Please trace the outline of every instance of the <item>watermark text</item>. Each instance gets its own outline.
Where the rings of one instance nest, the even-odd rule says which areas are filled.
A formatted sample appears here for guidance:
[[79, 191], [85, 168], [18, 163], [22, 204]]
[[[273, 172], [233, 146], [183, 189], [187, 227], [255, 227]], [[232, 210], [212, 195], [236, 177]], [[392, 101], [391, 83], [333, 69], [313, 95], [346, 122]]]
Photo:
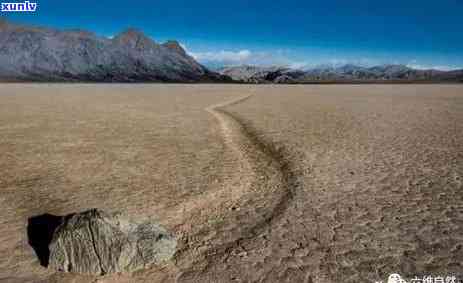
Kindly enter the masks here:
[[9, 3], [2, 2], [1, 5], [1, 11], [4, 12], [34, 12], [37, 10], [37, 6], [38, 6], [36, 2], [32, 2], [27, 1], [23, 2]]

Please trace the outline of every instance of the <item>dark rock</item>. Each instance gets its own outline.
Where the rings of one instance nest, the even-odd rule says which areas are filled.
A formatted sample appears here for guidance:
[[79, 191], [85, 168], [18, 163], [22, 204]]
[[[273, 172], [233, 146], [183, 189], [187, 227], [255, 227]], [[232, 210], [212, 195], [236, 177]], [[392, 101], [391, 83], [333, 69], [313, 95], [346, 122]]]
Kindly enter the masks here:
[[59, 271], [97, 275], [124, 272], [132, 272], [170, 259], [176, 251], [176, 239], [164, 229], [152, 221], [141, 222], [131, 221], [117, 213], [110, 214], [100, 210], [94, 209], [88, 211], [68, 216], [64, 218], [62, 223], [55, 231], [49, 247], [50, 252], [49, 267]]

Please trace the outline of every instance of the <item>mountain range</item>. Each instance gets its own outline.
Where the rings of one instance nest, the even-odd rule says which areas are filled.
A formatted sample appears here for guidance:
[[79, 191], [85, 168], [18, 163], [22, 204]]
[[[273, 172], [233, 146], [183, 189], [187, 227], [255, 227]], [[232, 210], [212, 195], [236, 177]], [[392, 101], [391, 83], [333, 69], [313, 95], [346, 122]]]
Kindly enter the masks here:
[[370, 67], [363, 67], [350, 64], [337, 67], [327, 66], [322, 66], [305, 70], [299, 70], [283, 67], [259, 67], [246, 65], [226, 67], [218, 69], [218, 72], [224, 75], [230, 76], [233, 80], [251, 83], [307, 83], [330, 82], [463, 82], [463, 70], [445, 71], [431, 69], [427, 70], [422, 70], [414, 69], [404, 65], [385, 65]]
[[143, 81], [158, 82], [220, 82], [229, 81], [229, 78], [209, 70], [197, 62], [185, 52], [178, 42], [170, 41], [160, 44], [155, 42], [138, 30], [129, 29], [112, 38], [107, 38], [82, 30], [72, 30], [62, 31], [53, 29], [18, 25], [2, 20], [0, 24], [0, 80], [5, 81], [85, 81], [108, 82], [139, 82]]
[[111, 38], [100, 36], [84, 30], [60, 30], [15, 24], [0, 18], [0, 81], [11, 81], [118, 82], [220, 82], [257, 83], [312, 83], [335, 82], [463, 82], [463, 70], [448, 71], [432, 70], [418, 70], [402, 65], [387, 65], [371, 67], [362, 67], [349, 64], [340, 67], [322, 66], [306, 70], [299, 70], [282, 67], [235, 66], [219, 68], [215, 73], [199, 63], [183, 49], [177, 41], [171, 40], [164, 43], [157, 43], [137, 29], [129, 29]]

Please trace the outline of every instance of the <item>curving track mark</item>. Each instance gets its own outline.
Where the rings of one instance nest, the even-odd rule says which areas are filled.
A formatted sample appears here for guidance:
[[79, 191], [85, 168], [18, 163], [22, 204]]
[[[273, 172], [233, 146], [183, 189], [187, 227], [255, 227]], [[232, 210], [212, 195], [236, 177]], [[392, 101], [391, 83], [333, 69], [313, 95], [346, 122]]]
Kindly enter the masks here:
[[187, 281], [197, 277], [198, 273], [206, 272], [212, 266], [224, 261], [232, 251], [240, 248], [240, 242], [247, 239], [251, 239], [262, 233], [283, 215], [290, 205], [295, 193], [296, 188], [300, 186], [296, 172], [290, 161], [285, 156], [283, 147], [278, 149], [275, 145], [263, 139], [251, 126], [223, 108], [243, 102], [253, 95], [248, 95], [234, 100], [207, 107], [205, 110], [215, 117], [220, 127], [224, 142], [238, 157], [239, 164], [236, 170], [242, 181], [243, 186], [240, 201], [242, 207], [239, 212], [238, 223], [230, 223], [230, 226], [234, 227], [239, 231], [233, 234], [229, 229], [226, 233], [235, 235], [233, 237], [221, 235], [225, 240], [220, 240], [206, 251], [205, 259], [205, 265], [202, 270], [188, 271], [181, 276]]
[[253, 95], [248, 95], [231, 101], [211, 106], [205, 109], [214, 116], [220, 125], [225, 143], [238, 155], [241, 165], [242, 177], [248, 176], [252, 176], [253, 179], [250, 185], [252, 191], [256, 191], [260, 194], [253, 196], [259, 199], [253, 199], [252, 204], [259, 204], [256, 200], [261, 201], [261, 204], [270, 199], [274, 201], [267, 205], [267, 213], [263, 215], [262, 220], [254, 223], [243, 236], [255, 236], [262, 228], [278, 218], [286, 209], [293, 197], [293, 188], [298, 185], [297, 177], [291, 165], [290, 161], [286, 159], [282, 148], [278, 149], [272, 144], [264, 140], [257, 132], [257, 131], [234, 115], [223, 108], [242, 103]]
[[240, 145], [239, 137], [242, 130], [240, 124], [229, 115], [225, 114], [221, 109], [227, 106], [238, 104], [250, 98], [253, 95], [248, 95], [231, 101], [218, 104], [207, 107], [205, 110], [215, 117], [219, 124], [225, 144], [235, 152], [239, 158], [241, 162], [242, 169], [247, 170], [245, 169], [252, 170], [252, 167], [249, 160], [247, 158]]

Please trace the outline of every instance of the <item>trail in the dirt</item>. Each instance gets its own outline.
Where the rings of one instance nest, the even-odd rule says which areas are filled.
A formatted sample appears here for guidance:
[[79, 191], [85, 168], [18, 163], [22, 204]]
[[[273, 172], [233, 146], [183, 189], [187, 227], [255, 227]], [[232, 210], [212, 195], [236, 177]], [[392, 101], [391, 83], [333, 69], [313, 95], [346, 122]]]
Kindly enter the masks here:
[[[229, 254], [240, 248], [240, 241], [256, 237], [284, 214], [293, 199], [294, 190], [297, 185], [297, 178], [292, 169], [291, 165], [284, 155], [282, 150], [277, 150], [272, 144], [265, 141], [252, 129], [248, 127], [224, 108], [243, 102], [252, 96], [248, 95], [231, 101], [211, 106], [206, 109], [218, 122], [225, 145], [236, 155], [238, 162], [235, 172], [241, 178], [240, 199], [239, 209], [234, 216], [227, 218], [226, 228], [221, 232], [217, 232], [215, 239], [209, 246], [204, 257], [198, 257], [199, 262], [203, 260], [203, 264], [194, 263], [195, 267], [183, 274], [183, 279], [190, 281], [198, 278], [198, 273], [206, 272], [213, 266], [225, 261]], [[200, 271], [196, 266], [202, 266]]]
[[262, 204], [267, 200], [273, 199], [275, 201], [271, 205], [267, 207], [267, 213], [261, 216], [261, 221], [256, 222], [248, 228], [247, 235], [243, 235], [243, 238], [255, 236], [259, 229], [268, 224], [283, 213], [292, 198], [292, 193], [291, 186], [293, 182], [293, 175], [288, 165], [281, 152], [277, 152], [272, 146], [262, 140], [258, 135], [224, 108], [241, 103], [253, 96], [249, 95], [228, 102], [208, 107], [206, 110], [216, 118], [220, 125], [225, 143], [236, 153], [240, 160], [241, 168], [244, 172], [243, 176], [252, 176], [253, 179], [249, 189], [259, 193], [259, 195], [252, 195], [258, 199], [249, 199], [251, 205]]

